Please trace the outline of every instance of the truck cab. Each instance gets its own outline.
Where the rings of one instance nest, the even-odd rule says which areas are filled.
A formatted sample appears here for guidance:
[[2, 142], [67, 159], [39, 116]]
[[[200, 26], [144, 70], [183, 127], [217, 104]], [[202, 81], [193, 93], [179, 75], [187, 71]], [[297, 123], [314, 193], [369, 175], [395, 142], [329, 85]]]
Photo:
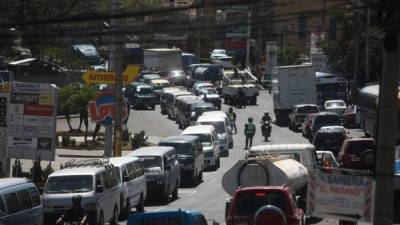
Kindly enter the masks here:
[[300, 225], [305, 223], [305, 215], [303, 210], [297, 206], [296, 200], [297, 198], [289, 187], [285, 186], [258, 186], [254, 187], [238, 188], [230, 201], [228, 201], [226, 206], [225, 215], [227, 225], [242, 225], [240, 224], [254, 225], [254, 219], [256, 211], [260, 208], [266, 205], [272, 205], [277, 207], [283, 211], [286, 218], [287, 224], [296, 224]]

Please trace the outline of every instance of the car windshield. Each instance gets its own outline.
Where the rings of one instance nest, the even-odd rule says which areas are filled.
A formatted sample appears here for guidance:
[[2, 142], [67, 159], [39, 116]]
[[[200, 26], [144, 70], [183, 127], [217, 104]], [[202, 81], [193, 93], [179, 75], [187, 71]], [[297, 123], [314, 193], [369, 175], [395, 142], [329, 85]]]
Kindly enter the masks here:
[[48, 194], [70, 193], [78, 193], [89, 192], [93, 190], [93, 176], [89, 175], [75, 175], [71, 176], [64, 176], [50, 177], [47, 182], [44, 192]]
[[152, 93], [152, 89], [147, 87], [141, 87], [137, 89], [138, 93], [143, 94], [151, 94]]
[[244, 216], [252, 218], [254, 217], [256, 211], [260, 208], [266, 205], [273, 205], [279, 208], [284, 212], [286, 212], [285, 197], [281, 192], [270, 192], [268, 193], [261, 191], [257, 192], [244, 192], [239, 194], [236, 212], [238, 216]]
[[328, 102], [324, 105], [327, 107], [341, 107], [345, 106], [345, 103], [340, 101], [336, 101], [338, 102]]
[[217, 133], [220, 134], [224, 134], [225, 132], [225, 128], [224, 124], [225, 125], [223, 121], [214, 121], [212, 122], [201, 122], [202, 125], [212, 125], [214, 126]]
[[162, 143], [159, 145], [166, 146], [170, 146], [175, 148], [177, 154], [181, 155], [185, 155], [192, 156], [193, 154], [192, 148], [191, 144], [187, 143]]
[[144, 167], [145, 171], [148, 171], [149, 169], [156, 168], [161, 168], [162, 166], [162, 161], [160, 156], [140, 156], [139, 158], [141, 159], [143, 167]]
[[317, 106], [301, 106], [303, 107], [299, 107], [297, 110], [297, 113], [305, 113], [314, 112], [318, 112], [319, 110]]

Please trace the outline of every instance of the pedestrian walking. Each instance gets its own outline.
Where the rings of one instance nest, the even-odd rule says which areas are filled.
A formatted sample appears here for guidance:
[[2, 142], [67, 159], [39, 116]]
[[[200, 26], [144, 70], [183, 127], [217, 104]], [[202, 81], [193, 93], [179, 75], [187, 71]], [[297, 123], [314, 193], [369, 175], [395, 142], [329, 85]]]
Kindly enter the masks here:
[[232, 133], [234, 129], [235, 134], [237, 134], [236, 119], [236, 114], [237, 113], [233, 112], [233, 108], [231, 107], [230, 106], [228, 112], [226, 112], [227, 116], [228, 117], [230, 122], [231, 129]]
[[246, 138], [246, 143], [245, 150], [247, 150], [252, 147], [253, 138], [256, 132], [256, 127], [254, 123], [253, 122], [253, 118], [249, 116], [248, 121], [245, 125], [245, 131], [244, 131]]

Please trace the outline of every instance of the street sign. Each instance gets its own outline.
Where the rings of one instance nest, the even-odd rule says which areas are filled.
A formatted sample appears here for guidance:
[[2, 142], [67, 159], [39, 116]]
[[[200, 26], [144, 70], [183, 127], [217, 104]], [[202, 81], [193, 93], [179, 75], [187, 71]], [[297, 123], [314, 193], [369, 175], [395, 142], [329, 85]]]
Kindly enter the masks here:
[[[116, 113], [115, 106], [116, 99], [114, 91], [110, 90], [105, 90], [98, 93], [93, 100], [90, 101], [88, 105], [88, 109], [90, 116], [92, 122], [99, 123], [103, 125], [108, 126], [112, 125], [115, 118]], [[122, 97], [122, 121], [126, 120], [128, 116], [128, 106], [125, 100]]]
[[[115, 72], [103, 71], [87, 70], [82, 76], [83, 81], [87, 84], [115, 84], [116, 82], [116, 74]], [[127, 65], [126, 69], [123, 73], [123, 77], [122, 80], [124, 85], [125, 85], [129, 84], [137, 79], [140, 72], [140, 65]]]
[[359, 221], [372, 223], [373, 219], [373, 213], [375, 186], [374, 178], [365, 176], [346, 175], [317, 172], [312, 174], [309, 179], [308, 188], [307, 209], [308, 215], [324, 218], [333, 218], [351, 221]]

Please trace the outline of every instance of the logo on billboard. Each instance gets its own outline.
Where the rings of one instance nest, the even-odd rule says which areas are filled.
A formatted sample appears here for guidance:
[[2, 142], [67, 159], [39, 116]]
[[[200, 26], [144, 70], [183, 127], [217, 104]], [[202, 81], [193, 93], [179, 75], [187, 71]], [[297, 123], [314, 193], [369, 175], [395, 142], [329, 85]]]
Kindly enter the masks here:
[[[99, 93], [94, 99], [89, 102], [88, 106], [88, 110], [92, 121], [106, 126], [110, 124], [111, 126], [116, 114], [115, 105], [116, 100], [115, 93], [110, 90], [106, 90]], [[126, 121], [128, 114], [128, 106], [124, 99], [121, 97], [122, 107], [122, 121]]]

